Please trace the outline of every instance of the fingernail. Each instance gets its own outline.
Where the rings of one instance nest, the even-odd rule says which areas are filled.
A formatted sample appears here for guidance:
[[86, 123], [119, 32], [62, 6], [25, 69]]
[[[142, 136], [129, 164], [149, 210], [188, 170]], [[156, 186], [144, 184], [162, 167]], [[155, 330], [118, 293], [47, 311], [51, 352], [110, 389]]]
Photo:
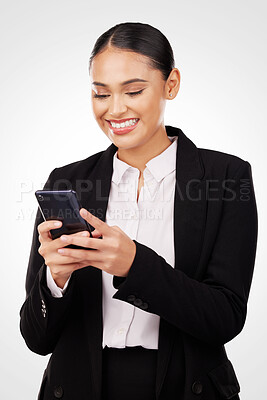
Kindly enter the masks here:
[[54, 226], [58, 226], [57, 227], [61, 226], [61, 222], [59, 220], [58, 222], [54, 222]]
[[58, 253], [63, 254], [64, 254], [65, 250], [63, 249], [58, 249]]
[[80, 235], [82, 236], [84, 236], [82, 237], [88, 236], [88, 232], [84, 232]]
[[69, 241], [67, 240], [69, 239], [65, 236], [61, 236], [60, 239], [65, 242]]

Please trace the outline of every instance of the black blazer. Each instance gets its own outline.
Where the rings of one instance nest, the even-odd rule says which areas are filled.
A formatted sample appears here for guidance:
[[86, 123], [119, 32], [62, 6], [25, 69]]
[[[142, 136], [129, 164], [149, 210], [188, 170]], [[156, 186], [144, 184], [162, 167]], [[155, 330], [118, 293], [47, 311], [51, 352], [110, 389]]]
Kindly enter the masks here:
[[[113, 277], [113, 284], [117, 291], [113, 297], [129, 303], [135, 302], [140, 308], [160, 316], [160, 327], [156, 387], [157, 399], [166, 400], [172, 399], [172, 392], [180, 393], [179, 400], [193, 400], [238, 399], [239, 385], [233, 367], [226, 354], [224, 344], [234, 338], [242, 329], [244, 324], [255, 259], [257, 236], [257, 212], [250, 164], [238, 157], [216, 151], [198, 148], [180, 129], [167, 126], [167, 135], [178, 136], [174, 217], [175, 268], [171, 267], [163, 258], [150, 248], [136, 241], [136, 255], [127, 278]], [[90, 266], [73, 273], [66, 294], [61, 298], [53, 298], [46, 284], [44, 260], [38, 253], [39, 241], [36, 227], [43, 220], [38, 210], [35, 226], [26, 282], [27, 298], [21, 309], [21, 332], [29, 348], [36, 353], [43, 355], [52, 354], [44, 374], [39, 396], [43, 400], [58, 398], [66, 400], [101, 400], [102, 328], [102, 271]], [[52, 171], [45, 187], [52, 189], [72, 188], [76, 190], [83, 206], [103, 220], [105, 218], [113, 168], [113, 155], [118, 148], [112, 143], [107, 149], [82, 160]]]

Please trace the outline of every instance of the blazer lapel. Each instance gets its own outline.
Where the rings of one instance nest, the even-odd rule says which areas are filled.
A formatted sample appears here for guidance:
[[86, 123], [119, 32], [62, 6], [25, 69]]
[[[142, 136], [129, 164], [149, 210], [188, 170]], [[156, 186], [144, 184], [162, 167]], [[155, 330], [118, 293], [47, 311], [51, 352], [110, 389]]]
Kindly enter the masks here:
[[197, 148], [193, 142], [185, 136], [181, 130], [179, 130], [177, 152], [176, 178], [176, 182], [174, 206], [174, 232], [175, 254], [175, 268], [180, 269], [192, 278], [195, 276], [201, 250], [206, 216], [206, 208], [205, 181], [202, 179], [204, 175], [204, 168], [199, 157], [199, 153]]
[[[200, 160], [197, 148], [191, 140], [179, 129], [168, 126], [166, 128], [168, 136], [178, 136], [177, 154], [176, 163], [176, 182], [174, 204], [174, 234], [175, 256], [175, 268], [179, 269], [191, 277], [195, 276], [200, 254], [204, 230], [206, 210], [205, 191], [205, 182], [201, 180], [204, 174], [204, 170]], [[177, 330], [161, 318], [160, 323], [156, 389], [157, 398], [159, 397], [166, 373], [172, 349], [175, 333], [177, 336]]]
[[[202, 181], [204, 171], [197, 148], [194, 144], [180, 129], [166, 126], [167, 136], [178, 136], [176, 171], [176, 182], [174, 204], [174, 234], [175, 256], [175, 268], [179, 269], [191, 277], [195, 277], [197, 267], [200, 254], [204, 231], [206, 207], [205, 194], [205, 181]], [[80, 192], [81, 205], [105, 222], [106, 214], [113, 170], [113, 157], [118, 148], [112, 143], [101, 156], [87, 179], [86, 185], [90, 189]], [[96, 324], [88, 324], [88, 343], [92, 360], [92, 368], [94, 387], [96, 399], [101, 399], [102, 353], [102, 333], [103, 329], [102, 312], [102, 271], [91, 267], [91, 282], [94, 282], [94, 287], [95, 307], [94, 311]], [[174, 336], [177, 331], [161, 318], [160, 323], [158, 357], [156, 385], [157, 399], [158, 397], [166, 374], [173, 343]]]

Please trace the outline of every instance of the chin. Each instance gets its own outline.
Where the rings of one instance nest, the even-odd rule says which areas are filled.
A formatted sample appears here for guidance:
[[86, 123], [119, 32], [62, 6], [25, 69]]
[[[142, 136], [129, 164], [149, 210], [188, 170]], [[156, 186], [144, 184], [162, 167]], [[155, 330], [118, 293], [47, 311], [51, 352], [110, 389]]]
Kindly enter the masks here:
[[113, 136], [109, 136], [109, 138], [113, 143], [116, 147], [123, 149], [129, 149], [137, 146], [135, 145], [134, 140], [130, 140], [127, 138], [122, 138], [118, 137], [118, 138]]

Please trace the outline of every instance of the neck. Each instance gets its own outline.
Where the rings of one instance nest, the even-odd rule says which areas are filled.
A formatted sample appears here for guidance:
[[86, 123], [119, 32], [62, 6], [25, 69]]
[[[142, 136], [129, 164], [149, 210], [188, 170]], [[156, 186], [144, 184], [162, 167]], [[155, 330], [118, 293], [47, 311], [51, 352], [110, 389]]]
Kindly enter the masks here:
[[165, 127], [161, 127], [155, 134], [155, 135], [143, 144], [139, 146], [133, 148], [127, 149], [119, 148], [117, 154], [118, 158], [123, 161], [132, 166], [139, 169], [142, 173], [145, 168], [147, 162], [161, 153], [172, 143], [168, 137]]

